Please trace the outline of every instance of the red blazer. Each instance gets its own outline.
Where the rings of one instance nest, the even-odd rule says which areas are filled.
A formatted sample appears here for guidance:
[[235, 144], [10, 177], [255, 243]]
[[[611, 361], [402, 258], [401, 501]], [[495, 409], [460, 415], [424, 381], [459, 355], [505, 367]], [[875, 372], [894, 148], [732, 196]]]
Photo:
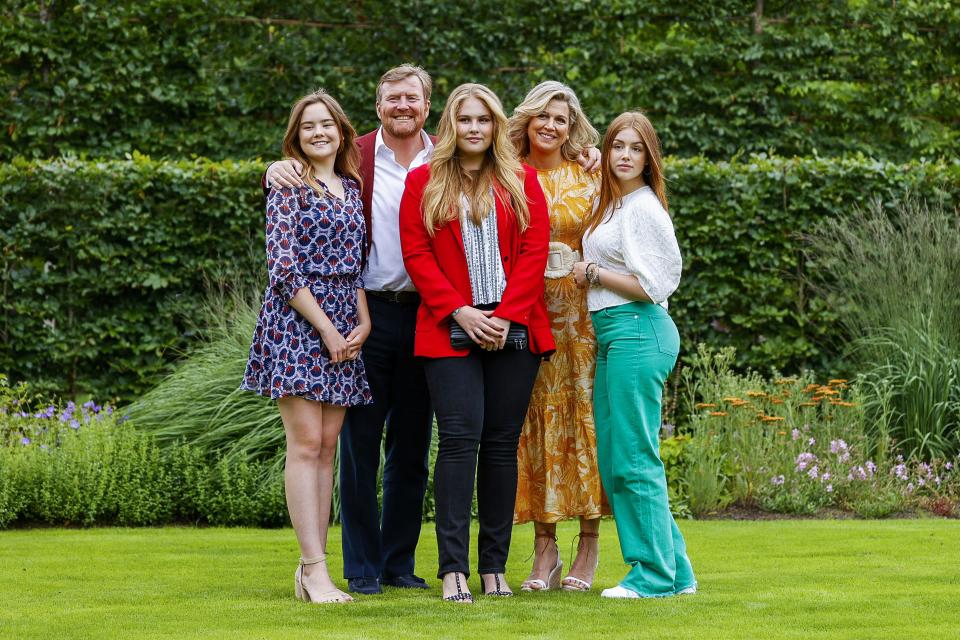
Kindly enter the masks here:
[[[449, 334], [450, 313], [458, 307], [472, 304], [472, 294], [459, 219], [455, 219], [436, 230], [432, 238], [423, 223], [422, 206], [423, 193], [430, 177], [429, 164], [409, 172], [400, 206], [400, 237], [405, 266], [421, 297], [416, 326], [415, 355], [429, 357], [466, 356], [470, 351], [451, 348]], [[544, 298], [544, 277], [550, 232], [547, 204], [535, 170], [524, 165], [524, 190], [529, 202], [530, 224], [521, 234], [509, 202], [503, 199], [501, 189], [495, 189], [496, 209], [500, 253], [507, 282], [503, 295], [494, 315], [528, 327], [530, 348], [533, 353], [548, 355], [555, 350]]]

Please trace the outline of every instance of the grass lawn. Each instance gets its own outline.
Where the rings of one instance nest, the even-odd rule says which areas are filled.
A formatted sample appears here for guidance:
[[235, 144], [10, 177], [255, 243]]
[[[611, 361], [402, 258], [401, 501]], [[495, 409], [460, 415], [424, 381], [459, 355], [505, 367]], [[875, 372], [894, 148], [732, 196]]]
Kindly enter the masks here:
[[[292, 530], [162, 528], [158, 529], [24, 530], [0, 532], [0, 639], [120, 638], [464, 638], [495, 640], [506, 637], [609, 639], [620, 638], [960, 638], [960, 521], [922, 519], [879, 521], [702, 521], [681, 523], [700, 584], [699, 595], [643, 601], [601, 601], [599, 588], [611, 586], [624, 574], [612, 520], [602, 522], [601, 561], [594, 592], [526, 594], [508, 600], [479, 598], [473, 607], [440, 602], [439, 582], [433, 579], [437, 552], [431, 525], [425, 526], [418, 554], [419, 573], [430, 581], [430, 591], [388, 590], [383, 596], [363, 597], [353, 604], [317, 606], [294, 601], [292, 580], [297, 554]], [[526, 526], [516, 528], [508, 573], [515, 588], [526, 575], [533, 530]], [[563, 523], [560, 534], [565, 564], [575, 523]], [[331, 549], [339, 549], [339, 529], [331, 530]], [[330, 557], [335, 576], [341, 573], [340, 555]], [[470, 588], [479, 593], [477, 576], [471, 576]]]

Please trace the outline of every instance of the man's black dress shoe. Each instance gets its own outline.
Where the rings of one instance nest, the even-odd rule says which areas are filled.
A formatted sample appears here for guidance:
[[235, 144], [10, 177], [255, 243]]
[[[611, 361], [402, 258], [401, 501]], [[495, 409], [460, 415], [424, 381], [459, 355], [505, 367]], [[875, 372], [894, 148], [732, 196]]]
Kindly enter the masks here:
[[424, 579], [412, 574], [400, 575], [402, 576], [384, 577], [380, 578], [380, 583], [387, 586], [402, 588], [427, 589], [429, 588]]
[[366, 595], [374, 595], [382, 593], [382, 589], [377, 578], [366, 577], [348, 578], [348, 591], [355, 593]]

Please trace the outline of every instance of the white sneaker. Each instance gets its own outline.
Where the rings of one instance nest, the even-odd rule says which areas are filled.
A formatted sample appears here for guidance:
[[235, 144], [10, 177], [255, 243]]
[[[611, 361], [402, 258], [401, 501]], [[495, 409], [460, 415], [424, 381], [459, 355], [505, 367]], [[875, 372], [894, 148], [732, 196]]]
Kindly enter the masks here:
[[632, 599], [637, 599], [642, 597], [636, 592], [618, 585], [617, 586], [603, 590], [600, 597], [607, 598]]
[[694, 585], [677, 592], [676, 595], [692, 595], [697, 593], [697, 587], [698, 586]]

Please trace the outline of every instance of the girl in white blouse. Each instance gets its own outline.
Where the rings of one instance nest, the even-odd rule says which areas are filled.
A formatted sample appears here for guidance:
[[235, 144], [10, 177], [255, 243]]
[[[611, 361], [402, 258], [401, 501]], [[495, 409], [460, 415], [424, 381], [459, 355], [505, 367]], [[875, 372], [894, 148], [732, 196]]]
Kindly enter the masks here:
[[674, 367], [679, 350], [679, 334], [667, 310], [667, 300], [680, 283], [682, 261], [670, 216], [664, 183], [659, 140], [650, 121], [640, 112], [628, 112], [617, 117], [607, 129], [602, 148], [603, 171], [600, 198], [583, 238], [584, 261], [576, 263], [574, 273], [577, 283], [588, 288], [587, 301], [597, 338], [598, 353], [594, 387], [594, 405], [600, 475], [615, 518], [623, 557], [631, 569], [618, 585], [602, 592], [602, 597], [623, 598], [661, 597], [696, 592], [696, 583], [683, 538], [670, 512], [664, 468], [659, 456], [662, 392], [667, 377]]

